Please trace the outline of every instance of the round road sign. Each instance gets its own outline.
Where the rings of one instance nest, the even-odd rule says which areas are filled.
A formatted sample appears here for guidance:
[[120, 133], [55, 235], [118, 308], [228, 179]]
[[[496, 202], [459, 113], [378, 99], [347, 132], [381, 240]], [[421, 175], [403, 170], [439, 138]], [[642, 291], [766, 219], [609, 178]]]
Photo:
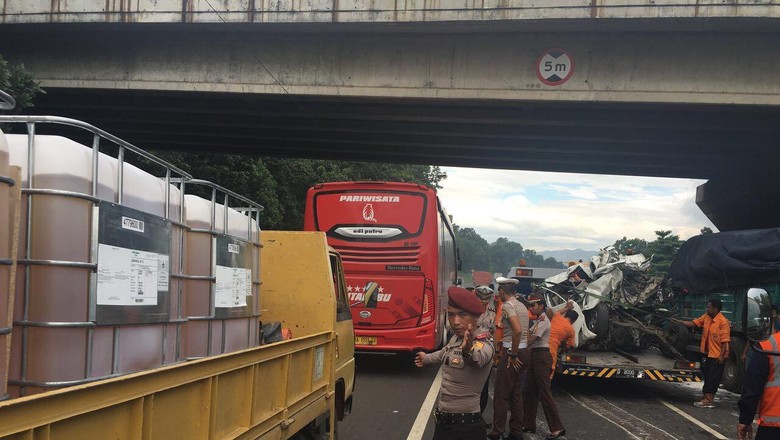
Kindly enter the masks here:
[[557, 86], [562, 84], [569, 80], [573, 74], [575, 66], [573, 56], [563, 49], [556, 48], [547, 50], [537, 59], [536, 69], [539, 80], [545, 84], [551, 86]]

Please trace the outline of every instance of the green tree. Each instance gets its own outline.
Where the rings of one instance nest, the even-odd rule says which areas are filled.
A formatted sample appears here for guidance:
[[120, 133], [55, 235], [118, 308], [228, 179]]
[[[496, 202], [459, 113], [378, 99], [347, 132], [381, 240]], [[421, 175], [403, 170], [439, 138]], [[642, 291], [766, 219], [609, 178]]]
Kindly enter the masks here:
[[7, 62], [0, 54], [0, 90], [10, 94], [16, 101], [16, 109], [9, 111], [12, 113], [19, 113], [34, 106], [33, 101], [36, 95], [46, 93], [41, 87], [39, 82], [35, 81], [31, 74], [25, 68], [23, 64], [14, 64]]
[[261, 216], [261, 227], [268, 229], [299, 230], [303, 228], [303, 215], [306, 193], [309, 188], [318, 183], [333, 181], [369, 180], [378, 181], [399, 181], [414, 182], [433, 187], [440, 187], [441, 181], [447, 177], [436, 167], [420, 165], [386, 164], [302, 159], [264, 158], [243, 155], [173, 152], [164, 151], [154, 153], [198, 178], [206, 179], [232, 190], [263, 205], [265, 209]]
[[479, 271], [492, 271], [489, 254], [490, 244], [472, 228], [464, 228], [454, 225], [456, 241], [459, 251], [462, 263], [462, 271], [465, 275], [472, 269]]
[[668, 272], [670, 266], [683, 242], [680, 240], [678, 235], [673, 235], [671, 231], [655, 231], [656, 236], [656, 240], [648, 244], [647, 249], [647, 253], [653, 256], [653, 263], [651, 267], [651, 272], [658, 274], [664, 274]]
[[713, 230], [709, 227], [705, 226], [701, 228], [700, 233], [702, 235], [708, 234], [712, 234], [713, 232]]
[[613, 245], [618, 252], [623, 255], [627, 254], [630, 248], [634, 254], [645, 253], [649, 243], [645, 240], [638, 238], [632, 238], [630, 239], [624, 236], [624, 237], [616, 241]]

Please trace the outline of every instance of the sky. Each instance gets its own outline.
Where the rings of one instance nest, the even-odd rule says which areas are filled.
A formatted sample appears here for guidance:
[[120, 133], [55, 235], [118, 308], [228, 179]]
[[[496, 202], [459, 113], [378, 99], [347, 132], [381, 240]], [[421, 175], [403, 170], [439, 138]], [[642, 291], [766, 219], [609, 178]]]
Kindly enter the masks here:
[[671, 230], [683, 240], [697, 234], [704, 225], [718, 231], [695, 204], [696, 187], [703, 184], [705, 180], [542, 172], [451, 167], [442, 167], [448, 176], [441, 184], [439, 196], [445, 208], [459, 226], [472, 228], [489, 242], [505, 236], [527, 248], [539, 251], [581, 248], [587, 250], [596, 250], [611, 244], [623, 237], [655, 240], [655, 230]]

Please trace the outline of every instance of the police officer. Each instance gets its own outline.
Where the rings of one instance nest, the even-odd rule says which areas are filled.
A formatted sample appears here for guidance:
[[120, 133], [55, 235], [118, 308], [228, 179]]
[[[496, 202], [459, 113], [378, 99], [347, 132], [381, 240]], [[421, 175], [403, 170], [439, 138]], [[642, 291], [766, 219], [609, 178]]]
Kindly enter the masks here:
[[480, 412], [479, 403], [480, 392], [491, 369], [494, 350], [487, 331], [477, 328], [477, 320], [484, 311], [482, 303], [472, 292], [457, 286], [451, 286], [448, 290], [449, 303], [447, 312], [449, 324], [454, 335], [443, 349], [429, 354], [418, 352], [414, 364], [419, 367], [430, 364], [444, 363], [438, 407], [433, 415], [436, 422], [433, 440], [484, 440], [485, 431]]
[[[476, 287], [474, 292], [480, 300], [485, 308], [485, 312], [480, 316], [477, 322], [477, 328], [488, 330], [491, 341], [495, 341], [495, 331], [496, 327], [495, 323], [496, 313], [496, 299], [493, 289], [488, 286], [482, 285]], [[480, 413], [484, 413], [489, 399], [489, 387], [490, 377], [493, 369], [491, 368], [491, 372], [486, 379], [480, 398]], [[486, 427], [491, 428], [492, 424], [485, 423]]]
[[524, 366], [529, 360], [527, 347], [529, 323], [528, 309], [514, 296], [518, 280], [510, 278], [499, 277], [495, 280], [499, 286], [499, 292], [502, 303], [500, 316], [503, 330], [503, 349], [497, 367], [494, 394], [493, 427], [487, 438], [493, 440], [502, 438], [507, 425], [507, 411], [511, 414], [508, 421], [509, 433], [504, 440], [515, 440], [523, 438], [522, 429], [523, 398], [522, 391], [522, 376], [525, 372]]

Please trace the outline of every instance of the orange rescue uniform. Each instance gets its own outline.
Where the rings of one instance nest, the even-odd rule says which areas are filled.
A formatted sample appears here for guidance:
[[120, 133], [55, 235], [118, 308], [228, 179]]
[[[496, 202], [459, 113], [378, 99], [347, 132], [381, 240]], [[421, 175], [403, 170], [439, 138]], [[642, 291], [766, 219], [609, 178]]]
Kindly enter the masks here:
[[565, 340], [568, 347], [574, 347], [574, 330], [568, 319], [556, 312], [550, 322], [551, 326], [550, 332], [549, 343], [550, 352], [552, 357], [552, 371], [551, 378], [554, 374], [556, 365], [557, 364], [558, 352], [560, 346]]
[[693, 323], [698, 327], [702, 327], [703, 329], [700, 348], [702, 352], [706, 354], [708, 358], [719, 358], [721, 354], [722, 343], [730, 342], [730, 323], [720, 311], [713, 319], [709, 315], [705, 314], [700, 317], [693, 320]]

